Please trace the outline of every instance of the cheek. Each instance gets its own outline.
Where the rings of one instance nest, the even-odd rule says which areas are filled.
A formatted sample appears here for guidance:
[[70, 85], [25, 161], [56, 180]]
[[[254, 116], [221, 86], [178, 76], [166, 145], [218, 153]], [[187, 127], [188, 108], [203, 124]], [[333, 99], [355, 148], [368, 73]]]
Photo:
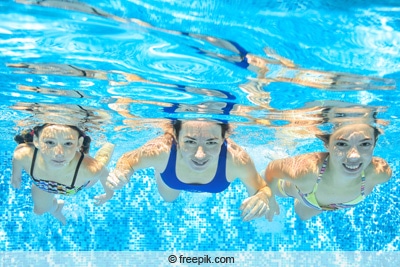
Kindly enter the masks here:
[[347, 152], [346, 150], [342, 150], [335, 147], [331, 150], [330, 154], [338, 158], [341, 158], [346, 157]]
[[189, 157], [192, 153], [193, 154], [191, 150], [191, 149], [186, 146], [181, 146], [179, 150], [179, 151], [181, 155], [183, 159], [184, 157], [184, 159]]
[[366, 160], [371, 161], [373, 157], [373, 150], [368, 150], [370, 151], [366, 151], [362, 153], [362, 157]]
[[52, 151], [51, 147], [47, 146], [49, 145], [44, 144], [41, 144], [40, 143], [39, 148], [41, 152], [41, 153], [45, 154], [49, 154], [53, 152]]
[[209, 149], [206, 153], [211, 156], [219, 156], [221, 149], [220, 147], [217, 147]]

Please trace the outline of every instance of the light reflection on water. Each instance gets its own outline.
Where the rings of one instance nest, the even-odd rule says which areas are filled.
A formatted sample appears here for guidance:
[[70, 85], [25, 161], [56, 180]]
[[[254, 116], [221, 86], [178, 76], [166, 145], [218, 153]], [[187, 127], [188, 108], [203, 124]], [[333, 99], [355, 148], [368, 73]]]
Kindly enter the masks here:
[[[149, 3], [112, 1], [112, 3], [47, 1], [17, 0], [0, 6], [10, 5], [9, 14], [1, 14], [0, 39], [1, 75], [0, 124], [5, 131], [1, 140], [10, 140], [18, 129], [49, 121], [76, 124], [89, 130], [95, 140], [101, 139], [130, 146], [142, 144], [161, 131], [156, 127], [170, 118], [205, 118], [227, 120], [239, 126], [233, 136], [252, 152], [258, 169], [262, 169], [270, 160], [319, 148], [314, 141], [315, 133], [329, 132], [334, 123], [363, 119], [386, 130], [388, 134], [379, 140], [377, 151], [389, 159], [387, 145], [396, 146], [397, 139], [390, 139], [399, 133], [397, 110], [399, 99], [397, 90], [399, 54], [395, 44], [399, 38], [392, 12], [382, 13], [377, 7], [367, 11], [360, 5], [354, 5], [355, 18], [343, 12], [339, 4], [310, 1], [298, 6], [288, 4], [265, 6], [253, 13], [239, 8], [237, 17], [227, 20], [220, 14], [212, 16], [203, 8], [196, 14], [193, 10], [202, 3], [210, 10], [224, 10], [227, 6], [217, 1], [194, 1], [188, 11], [177, 10], [167, 2]], [[293, 234], [293, 229], [302, 234], [316, 231], [324, 242], [331, 243], [329, 249], [366, 249], [398, 248], [399, 239], [383, 236], [382, 248], [375, 243], [363, 246], [363, 238], [368, 238], [362, 228], [378, 234], [383, 223], [373, 217], [374, 224], [368, 224], [369, 217], [378, 211], [385, 213], [385, 208], [375, 204], [388, 201], [377, 192], [365, 205], [369, 209], [355, 222], [352, 213], [344, 213], [334, 218], [324, 215], [312, 222], [302, 223], [295, 219], [291, 203], [286, 199], [286, 219], [272, 227], [265, 222], [243, 225], [239, 222], [235, 194], [244, 192], [239, 185], [219, 196], [183, 196], [180, 202], [168, 205], [155, 195], [156, 187], [146, 171], [142, 185], [130, 185], [121, 198], [134, 208], [141, 207], [132, 215], [108, 207], [96, 212], [90, 203], [82, 210], [72, 201], [68, 215], [73, 224], [62, 231], [42, 217], [22, 216], [22, 221], [32, 221], [28, 236], [35, 232], [36, 239], [23, 249], [38, 248], [48, 234], [64, 243], [47, 245], [44, 249], [110, 248], [102, 238], [107, 235], [107, 225], [98, 224], [88, 226], [87, 245], [77, 244], [69, 234], [91, 214], [100, 221], [120, 216], [127, 224], [118, 223], [118, 238], [121, 242], [110, 249], [170, 248], [171, 241], [180, 249], [185, 249], [185, 245], [175, 241], [179, 237], [188, 242], [195, 238], [228, 240], [240, 232], [246, 232], [231, 244], [244, 249], [243, 240], [252, 240], [254, 228], [258, 230], [260, 242], [275, 233]], [[164, 223], [169, 232], [159, 233], [163, 230], [153, 225], [143, 230], [134, 217], [139, 216], [146, 221]], [[27, 200], [29, 193], [26, 187], [24, 192], [12, 197], [20, 206], [21, 212], [28, 213]], [[222, 225], [228, 228], [241, 227], [230, 232], [202, 233], [207, 229]], [[341, 224], [350, 234], [328, 231], [329, 223]], [[389, 206], [391, 213], [398, 214], [397, 197], [392, 194], [386, 197], [395, 199]], [[395, 192], [398, 174], [395, 179], [382, 189]], [[207, 241], [192, 245], [191, 249], [206, 249]], [[350, 243], [336, 244], [334, 240], [355, 237]], [[148, 241], [159, 235], [166, 236], [155, 245]], [[390, 163], [397, 174], [398, 158], [394, 156]], [[87, 192], [76, 203], [88, 202], [90, 198]], [[179, 218], [186, 219], [176, 229], [172, 223]], [[303, 249], [315, 249], [313, 245], [303, 240]], [[278, 245], [279, 237], [264, 242]], [[333, 12], [322, 15], [319, 11], [329, 9]], [[10, 249], [21, 249], [14, 245], [6, 245]], [[248, 3], [238, 1], [238, 8]], [[216, 249], [224, 249], [224, 244], [218, 244]], [[289, 249], [296, 249], [296, 244], [291, 244]], [[326, 32], [338, 34], [336, 38]], [[118, 153], [127, 148], [122, 145]], [[129, 236], [123, 234], [132, 230]]]
[[[277, 83], [281, 88], [304, 87], [353, 93], [356, 90], [394, 90], [395, 80], [343, 72], [336, 72], [303, 68], [292, 60], [279, 55], [272, 48], [264, 47], [261, 55], [249, 53], [239, 42], [193, 32], [173, 30], [156, 26], [134, 17], [115, 15], [86, 3], [55, 1], [31, 1], [19, 0], [18, 8], [29, 14], [34, 10], [42, 11], [44, 15], [37, 19], [29, 15], [23, 16], [16, 22], [5, 23], [4, 28], [14, 35], [21, 35], [20, 41], [13, 39], [3, 41], [12, 49], [3, 50], [3, 55], [9, 57], [5, 70], [9, 73], [17, 75], [18, 81], [12, 81], [16, 88], [12, 89], [18, 97], [13, 99], [16, 107], [32, 102], [41, 104], [45, 103], [49, 110], [52, 103], [58, 104], [54, 109], [59, 109], [63, 118], [62, 109], [70, 110], [71, 105], [65, 108], [59, 105], [66, 102], [60, 96], [83, 99], [67, 100], [85, 110], [97, 109], [98, 117], [102, 117], [102, 124], [113, 124], [118, 114], [128, 119], [137, 118], [143, 119], [186, 118], [206, 117], [212, 118], [212, 114], [222, 114], [219, 119], [252, 123], [268, 120], [269, 112], [275, 117], [282, 113], [281, 109], [270, 107], [274, 100], [271, 96], [268, 88]], [[45, 23], [51, 19], [52, 14], [48, 13], [54, 6], [62, 19], [54, 21], [51, 25]], [[288, 124], [286, 115], [273, 119], [283, 123], [260, 123], [264, 126]], [[16, 31], [16, 28], [26, 29], [27, 24], [31, 25], [29, 34], [24, 36], [23, 31]], [[213, 92], [221, 94], [230, 101], [219, 101]], [[22, 51], [19, 57], [13, 56], [7, 51]], [[286, 95], [280, 95], [280, 99], [291, 99], [292, 91]], [[291, 110], [291, 102], [285, 101], [284, 110]], [[31, 56], [24, 51], [37, 51], [38, 56]], [[200, 90], [211, 92], [206, 98]], [[158, 9], [147, 4], [148, 11]], [[31, 44], [30, 47], [21, 47], [20, 43]], [[309, 113], [304, 113], [306, 120]], [[308, 99], [314, 100], [311, 94]], [[78, 122], [83, 121], [77, 116]], [[30, 101], [17, 101], [26, 99]]]

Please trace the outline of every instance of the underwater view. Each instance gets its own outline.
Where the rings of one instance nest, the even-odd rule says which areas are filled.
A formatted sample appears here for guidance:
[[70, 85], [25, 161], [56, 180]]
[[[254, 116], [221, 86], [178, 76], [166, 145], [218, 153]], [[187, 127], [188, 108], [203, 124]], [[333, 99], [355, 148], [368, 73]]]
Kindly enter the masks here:
[[399, 151], [400, 115], [400, 2], [396, 0], [347, 1], [321, 0], [227, 1], [119, 0], [0, 0], [0, 150], [1, 156], [0, 179], [0, 266], [362, 266], [400, 266]]

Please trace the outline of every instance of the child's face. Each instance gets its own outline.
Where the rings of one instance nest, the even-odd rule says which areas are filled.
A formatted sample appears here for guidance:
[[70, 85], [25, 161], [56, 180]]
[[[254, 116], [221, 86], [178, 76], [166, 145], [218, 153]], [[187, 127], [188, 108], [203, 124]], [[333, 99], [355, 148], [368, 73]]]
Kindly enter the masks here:
[[51, 125], [43, 128], [39, 134], [39, 138], [34, 137], [34, 141], [36, 146], [40, 152], [47, 165], [54, 168], [60, 168], [66, 166], [70, 163], [81, 146], [83, 141], [83, 137], [79, 138], [79, 135], [77, 131], [67, 126], [61, 125]]
[[336, 131], [330, 138], [328, 148], [332, 162], [335, 163], [335, 167], [346, 175], [359, 176], [363, 170], [365, 170], [372, 160], [375, 143], [374, 129], [366, 124], [357, 124], [345, 126]]

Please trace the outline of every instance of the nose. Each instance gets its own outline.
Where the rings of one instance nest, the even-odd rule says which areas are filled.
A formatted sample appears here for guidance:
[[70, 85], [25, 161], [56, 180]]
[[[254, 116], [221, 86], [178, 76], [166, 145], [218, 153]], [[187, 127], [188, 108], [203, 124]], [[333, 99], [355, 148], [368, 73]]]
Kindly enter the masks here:
[[348, 152], [348, 155], [347, 156], [349, 160], [357, 160], [361, 157], [360, 156], [359, 152], [356, 147], [352, 147]]
[[203, 146], [199, 146], [197, 149], [195, 156], [196, 158], [201, 159], [205, 157], [206, 155], [203, 148], [201, 147]]
[[57, 145], [54, 150], [56, 158], [57, 157], [62, 157], [64, 154], [64, 150], [62, 146], [63, 145]]

